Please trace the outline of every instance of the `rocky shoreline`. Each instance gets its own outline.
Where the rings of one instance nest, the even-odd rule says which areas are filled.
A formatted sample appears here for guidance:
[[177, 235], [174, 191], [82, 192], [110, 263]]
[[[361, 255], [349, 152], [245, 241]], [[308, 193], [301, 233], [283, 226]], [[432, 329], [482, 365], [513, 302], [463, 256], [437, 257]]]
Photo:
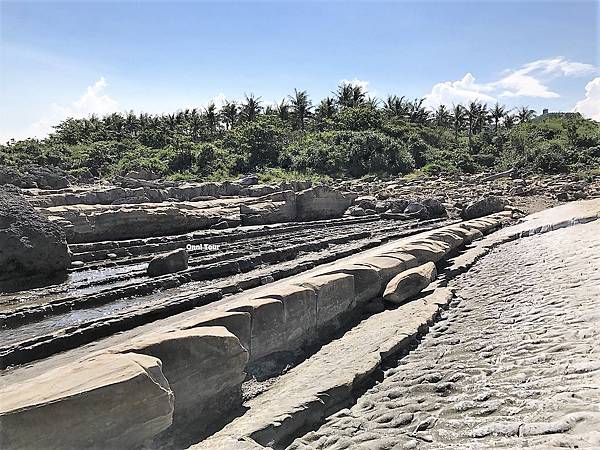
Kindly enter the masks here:
[[[3, 277], [0, 287], [0, 396], [13, 398], [0, 413], [0, 423], [12, 430], [0, 442], [76, 445], [100, 442], [85, 413], [91, 398], [97, 395], [105, 402], [93, 416], [120, 421], [111, 430], [118, 441], [155, 448], [176, 448], [201, 441], [229, 420], [228, 430], [199, 445], [202, 449], [250, 436], [267, 447], [272, 438], [285, 445], [308, 424], [319, 423], [354, 394], [389, 354], [396, 354], [424, 331], [452, 299], [452, 294], [441, 289], [454, 276], [463, 272], [492, 247], [518, 235], [490, 234], [472, 254], [470, 244], [525, 215], [573, 200], [600, 198], [600, 179], [585, 182], [566, 177], [513, 178], [514, 174], [487, 176], [344, 180], [333, 186], [300, 182], [261, 186], [253, 175], [233, 183], [169, 183], [150, 179], [130, 186], [94, 185], [52, 189], [1, 187], [0, 260]], [[279, 429], [274, 411], [264, 406], [278, 397], [325, 372], [308, 397], [285, 394], [282, 413], [290, 418], [285, 429]], [[49, 412], [56, 408], [61, 414], [81, 416], [76, 441], [64, 433], [53, 434]], [[20, 425], [22, 408], [31, 410], [32, 417], [47, 425], [47, 436], [34, 435]], [[141, 389], [124, 403], [111, 387], [116, 379]], [[40, 390], [62, 378], [74, 403], [65, 402], [61, 393]], [[255, 409], [241, 421], [231, 421], [241, 406], [242, 390]], [[128, 417], [122, 405], [139, 405], [145, 412]], [[329, 394], [332, 402], [318, 407], [320, 389]], [[400, 336], [395, 327], [408, 313], [415, 320], [404, 324]], [[79, 374], [98, 373], [98, 377], [79, 385]], [[197, 413], [211, 418], [189, 428]], [[345, 366], [335, 367], [339, 353], [349, 360]], [[359, 356], [353, 349], [364, 340], [367, 344]], [[297, 414], [305, 409], [319, 418]], [[198, 394], [198, 382], [205, 386], [202, 395]], [[389, 348], [383, 356], [376, 348]]]

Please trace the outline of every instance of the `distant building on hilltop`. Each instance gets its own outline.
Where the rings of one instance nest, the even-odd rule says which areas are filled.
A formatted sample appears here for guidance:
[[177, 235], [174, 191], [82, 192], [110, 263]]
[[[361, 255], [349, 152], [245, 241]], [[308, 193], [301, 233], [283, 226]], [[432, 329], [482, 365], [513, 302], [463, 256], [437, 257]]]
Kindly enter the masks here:
[[548, 108], [544, 108], [542, 114], [536, 117], [537, 120], [541, 119], [550, 118], [558, 118], [577, 119], [582, 118], [581, 114], [577, 112], [549, 112]]

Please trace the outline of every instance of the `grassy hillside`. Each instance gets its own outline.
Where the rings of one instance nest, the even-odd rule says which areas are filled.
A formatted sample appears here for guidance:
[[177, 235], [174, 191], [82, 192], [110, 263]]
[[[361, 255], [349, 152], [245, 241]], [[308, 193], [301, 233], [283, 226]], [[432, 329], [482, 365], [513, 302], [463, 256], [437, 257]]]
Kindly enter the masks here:
[[600, 166], [600, 123], [583, 118], [579, 115], [534, 117], [534, 113], [524, 107], [513, 113], [496, 104], [493, 108], [477, 103], [432, 111], [423, 107], [423, 101], [406, 101], [403, 97], [390, 96], [384, 101], [369, 98], [357, 86], [341, 85], [331, 98], [325, 98], [314, 107], [306, 91], [297, 91], [278, 105], [264, 107], [260, 99], [250, 94], [240, 105], [229, 101], [219, 110], [212, 104], [203, 110], [187, 110], [160, 116], [144, 114], [113, 114], [102, 118], [68, 119], [56, 126], [54, 134], [43, 140], [12, 141], [0, 147], [0, 163], [18, 168], [26, 164], [50, 165], [58, 167], [74, 175], [85, 173], [97, 177], [105, 177], [144, 168], [171, 179], [222, 179], [249, 172], [267, 173], [267, 177], [358, 177], [368, 174], [393, 175], [417, 171], [426, 173], [453, 172], [473, 173], [484, 170], [501, 170], [513, 167], [532, 173], [554, 173], [595, 170]]

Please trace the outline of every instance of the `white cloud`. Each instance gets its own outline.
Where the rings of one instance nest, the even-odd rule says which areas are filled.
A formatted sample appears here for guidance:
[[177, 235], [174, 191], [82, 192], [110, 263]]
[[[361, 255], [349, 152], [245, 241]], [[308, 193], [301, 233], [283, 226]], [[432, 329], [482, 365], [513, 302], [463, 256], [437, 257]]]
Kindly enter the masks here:
[[585, 98], [579, 101], [575, 104], [574, 111], [579, 112], [583, 115], [600, 122], [600, 77], [596, 77], [585, 86]]
[[562, 57], [557, 57], [555, 58], [538, 60], [525, 64], [522, 68], [517, 71], [523, 74], [527, 74], [533, 72], [540, 72], [548, 74], [556, 74], [566, 76], [579, 76], [597, 72], [597, 68], [590, 64], [569, 61]]
[[369, 86], [370, 82], [366, 80], [362, 80], [355, 78], [351, 80], [345, 79], [343, 79], [338, 82], [341, 84], [348, 84], [354, 86], [359, 86], [364, 92], [368, 92], [372, 94], [374, 93], [369, 91]]
[[34, 137], [43, 138], [53, 131], [53, 127], [63, 120], [70, 118], [83, 118], [88, 117], [93, 114], [98, 116], [102, 116], [116, 111], [119, 103], [104, 93], [107, 83], [103, 76], [92, 85], [87, 87], [86, 92], [69, 106], [63, 106], [56, 104], [52, 104], [49, 111], [39, 120], [30, 125], [24, 134], [24, 137]]
[[521, 73], [516, 71], [494, 83], [489, 83], [492, 89], [500, 88], [504, 90], [498, 94], [501, 97], [526, 97], [549, 98], [555, 98], [560, 97], [560, 95], [552, 91], [535, 77]]
[[473, 101], [487, 102], [496, 100], [484, 92], [490, 90], [489, 86], [477, 84], [474, 77], [471, 73], [467, 73], [461, 80], [438, 83], [434, 85], [430, 93], [425, 96], [425, 103], [432, 107], [436, 107], [442, 104], [449, 105], [455, 103], [467, 103]]
[[519, 98], [523, 97], [536, 98], [557, 98], [561, 96], [548, 87], [548, 82], [557, 77], [575, 77], [598, 72], [597, 68], [590, 64], [570, 61], [562, 57], [542, 59], [525, 64], [519, 68], [506, 70], [499, 79], [487, 83], [477, 84], [473, 75], [468, 72], [462, 79], [455, 81], [448, 81], [435, 84], [430, 92], [425, 96], [426, 102], [429, 106], [435, 107], [441, 104], [449, 105], [455, 103], [464, 103], [476, 100], [489, 103], [494, 102], [501, 98]]

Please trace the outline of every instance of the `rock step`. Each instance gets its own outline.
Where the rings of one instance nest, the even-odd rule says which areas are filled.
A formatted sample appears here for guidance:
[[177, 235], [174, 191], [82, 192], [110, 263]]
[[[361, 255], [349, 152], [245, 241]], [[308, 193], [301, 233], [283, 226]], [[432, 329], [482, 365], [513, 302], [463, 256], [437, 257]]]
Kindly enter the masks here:
[[[265, 278], [270, 276], [274, 281], [292, 276], [311, 269], [316, 266], [329, 263], [376, 246], [393, 239], [403, 238], [437, 228], [435, 224], [428, 227], [399, 231], [383, 240], [368, 239], [325, 254], [292, 263], [290, 267], [277, 267], [254, 275], [250, 272], [245, 277], [232, 282], [225, 279], [223, 282], [202, 288], [193, 288], [187, 293], [163, 297], [157, 302], [138, 301], [139, 305], [119, 312], [112, 311], [110, 316], [78, 323], [77, 326], [66, 327], [48, 334], [39, 335], [34, 338], [25, 338], [21, 341], [1, 346], [0, 351], [0, 369], [10, 365], [21, 364], [45, 357], [66, 349], [75, 348], [100, 338], [170, 316], [219, 299], [222, 295], [235, 293], [260, 286]], [[101, 305], [119, 300], [118, 293], [113, 290], [103, 296], [89, 296], [81, 306], [77, 303], [81, 298], [51, 306], [66, 312], [81, 308], [96, 308]], [[53, 311], [47, 307], [41, 307], [21, 315], [22, 311], [4, 317], [5, 323], [17, 326], [28, 321], [46, 317]], [[32, 314], [28, 319], [27, 314]]]
[[249, 241], [262, 238], [271, 239], [277, 239], [279, 235], [287, 235], [293, 233], [309, 232], [315, 230], [320, 230], [377, 222], [380, 218], [372, 216], [361, 220], [351, 219], [335, 219], [305, 223], [277, 224], [282, 226], [269, 225], [258, 227], [246, 227], [224, 230], [208, 230], [204, 233], [193, 233], [176, 236], [162, 237], [124, 241], [107, 241], [88, 244], [70, 244], [69, 248], [73, 253], [73, 260], [91, 261], [98, 259], [106, 259], [107, 253], [123, 254], [127, 252], [132, 256], [161, 251], [168, 251], [188, 245], [217, 244], [223, 245], [243, 241]]
[[32, 378], [0, 388], [0, 440], [3, 448], [124, 448], [155, 447], [157, 437], [165, 438], [172, 425], [189, 424], [201, 418], [206, 425], [217, 422], [222, 414], [241, 401], [241, 386], [248, 355], [236, 337], [222, 326], [209, 326], [158, 333], [150, 333], [104, 352], [59, 367]]
[[[260, 252], [240, 258], [238, 253], [229, 254], [234, 258], [230, 260], [218, 256], [207, 264], [195, 265], [183, 271], [154, 278], [148, 279], [144, 270], [119, 276], [113, 279], [95, 281], [92, 285], [99, 285], [112, 283], [116, 281], [131, 281], [119, 286], [107, 286], [102, 290], [86, 295], [72, 295], [56, 298], [56, 293], [52, 293], [53, 300], [41, 306], [30, 307], [26, 306], [0, 316], [0, 326], [11, 327], [29, 320], [33, 320], [37, 317], [46, 317], [50, 314], [56, 314], [76, 308], [94, 307], [110, 302], [132, 296], [147, 295], [157, 290], [175, 286], [179, 286], [188, 282], [204, 280], [211, 280], [247, 272], [264, 264], [274, 264], [295, 258], [300, 252], [314, 252], [325, 249], [331, 245], [342, 244], [370, 237], [370, 232], [358, 232], [338, 237], [333, 237], [307, 242], [302, 238], [302, 244], [292, 245], [274, 250], [269, 245], [266, 251]], [[140, 276], [141, 280], [130, 280], [136, 275]], [[88, 287], [83, 284], [82, 288]]]
[[[145, 267], [100, 278], [94, 273], [90, 273], [84, 280], [73, 285], [67, 283], [35, 292], [37, 305], [19, 307], [0, 316], [0, 322], [7, 326], [13, 326], [27, 320], [76, 308], [86, 307], [86, 303], [96, 306], [120, 299], [130, 295], [145, 295], [158, 289], [181, 284], [191, 281], [215, 279], [235, 273], [246, 272], [264, 264], [272, 264], [295, 257], [301, 252], [313, 252], [339, 244], [368, 237], [368, 232], [343, 233], [340, 237], [329, 237], [319, 240], [314, 236], [308, 241], [305, 236], [282, 236], [281, 240], [287, 244], [287, 248], [280, 248], [276, 243], [267, 248], [272, 251], [261, 253], [248, 253], [256, 248], [246, 243], [242, 243], [242, 249], [246, 249], [244, 253], [236, 251], [190, 259], [190, 267], [187, 271], [155, 279], [147, 279]], [[380, 239], [387, 240], [399, 236], [404, 236], [403, 229], [435, 223], [448, 223], [436, 220], [408, 224], [404, 227], [391, 227], [380, 230], [377, 234], [384, 234]], [[28, 305], [27, 298], [31, 296], [32, 291], [7, 297], [11, 303]], [[77, 290], [85, 290], [93, 287], [98, 287], [96, 291], [88, 294], [78, 294]], [[45, 304], [40, 300], [49, 295], [53, 300]], [[289, 246], [297, 241], [302, 243], [296, 246]], [[234, 264], [226, 265], [226, 261], [230, 261]], [[271, 247], [277, 247], [274, 252]]]
[[[503, 219], [502, 215], [431, 230], [405, 239], [393, 240], [362, 253], [356, 254], [293, 278], [215, 303], [211, 308], [200, 308], [152, 325], [137, 333], [133, 330], [94, 344], [95, 351], [81, 349], [78, 354], [85, 360], [93, 359], [98, 353], [139, 352], [163, 359], [163, 370], [176, 396], [180, 393], [180, 404], [184, 405], [188, 396], [191, 402], [183, 411], [195, 409], [209, 411], [218, 399], [221, 385], [231, 386], [230, 392], [235, 394], [237, 380], [241, 380], [239, 363], [222, 381], [219, 377], [201, 375], [194, 362], [210, 361], [203, 352], [216, 346], [212, 344], [195, 343], [197, 333], [212, 333], [211, 327], [225, 326], [247, 353], [250, 365], [285, 351], [294, 351], [320, 337], [322, 331], [332, 327], [338, 330], [348, 314], [357, 310], [374, 296], [382, 292], [387, 280], [406, 269], [408, 261], [421, 262], [443, 258], [475, 234], [474, 229], [480, 234], [498, 226]], [[328, 402], [320, 400], [316, 391], [318, 402], [327, 404], [324, 414], [340, 407], [334, 404], [350, 396], [355, 380], [361, 381], [373, 368], [365, 367], [356, 375], [334, 372], [340, 368], [338, 352], [335, 347], [324, 360], [336, 376], [342, 377], [342, 384], [325, 390], [334, 401]], [[119, 321], [102, 320], [97, 323], [96, 340], [112, 326], [112, 332], [126, 330], [140, 320], [158, 319], [161, 314], [171, 315], [173, 310], [146, 310], [143, 318], [138, 312]], [[70, 336], [63, 335], [54, 341], [55, 351], [64, 350], [77, 339], [84, 340], [95, 334], [77, 333], [77, 327], [72, 327]], [[379, 353], [374, 366], [410, 336], [408, 331], [397, 344], [378, 341], [371, 350]], [[16, 384], [27, 386], [32, 377], [23, 376], [23, 371], [36, 373], [36, 364], [13, 370], [9, 379], [18, 380]], [[172, 299], [172, 305], [180, 309], [186, 299], [185, 308], [211, 301], [207, 296], [200, 300], [195, 292], [196, 297]], [[242, 353], [231, 351], [220, 355], [217, 362], [224, 364], [231, 360], [243, 360], [231, 355]], [[355, 331], [357, 337], [348, 348], [353, 352], [364, 344], [361, 331]], [[197, 376], [209, 380], [220, 379], [216, 386], [212, 381], [201, 389], [193, 381]], [[364, 354], [355, 359], [350, 358], [344, 368], [351, 369], [364, 361]], [[38, 362], [37, 373], [49, 372], [42, 367], [57, 367], [47, 360]], [[366, 333], [374, 339], [381, 337], [382, 321], [376, 320], [377, 332]], [[342, 390], [347, 387], [349, 394], [336, 397], [335, 392]], [[70, 376], [63, 382], [77, 385], [77, 379]], [[194, 397], [204, 392], [214, 392], [205, 399]], [[417, 311], [422, 311], [426, 306], [411, 302]], [[294, 428], [295, 414], [290, 425], [284, 421], [284, 428]], [[32, 354], [43, 349], [33, 346], [28, 349]], [[235, 396], [228, 395], [224, 398], [235, 404]], [[56, 357], [55, 361], [65, 360], [65, 354]], [[180, 415], [184, 420], [188, 413], [180, 411]], [[210, 367], [225, 367], [211, 362]], [[144, 442], [131, 442], [133, 447]], [[55, 403], [65, 405], [60, 398]], [[400, 316], [407, 318], [405, 310]], [[285, 440], [294, 438], [286, 434]]]
[[283, 448], [302, 432], [320, 423], [328, 416], [353, 403], [353, 394], [381, 364], [383, 360], [408, 348], [452, 299], [451, 290], [441, 288], [392, 310], [387, 310], [369, 317], [338, 339], [324, 346], [311, 357], [281, 376], [265, 391], [244, 404], [247, 411], [227, 425], [220, 431], [204, 441], [189, 448], [197, 450], [210, 449], [259, 448], [264, 447]]

